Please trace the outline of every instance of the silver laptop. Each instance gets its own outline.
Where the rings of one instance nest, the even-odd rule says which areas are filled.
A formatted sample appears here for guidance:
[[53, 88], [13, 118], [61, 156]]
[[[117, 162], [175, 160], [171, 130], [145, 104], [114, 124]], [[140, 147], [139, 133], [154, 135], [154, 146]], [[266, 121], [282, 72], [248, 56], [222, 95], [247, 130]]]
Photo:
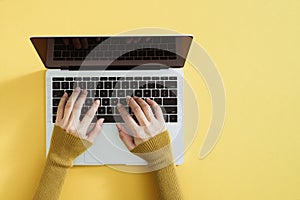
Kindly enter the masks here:
[[[165, 120], [171, 136], [175, 164], [183, 164], [184, 158], [184, 89], [183, 68], [193, 37], [189, 35], [141, 35], [137, 36], [110, 36], [34, 37], [30, 38], [37, 52], [47, 69], [46, 74], [46, 154], [49, 150], [52, 131], [55, 121], [58, 103], [65, 90], [70, 96], [74, 88], [78, 86], [88, 91], [88, 95], [82, 110], [82, 118], [94, 100], [99, 99], [100, 105], [93, 122], [102, 117], [105, 118], [101, 133], [90, 149], [81, 155], [74, 161], [74, 165], [96, 165], [113, 164], [136, 165], [145, 165], [145, 161], [129, 152], [119, 137], [115, 124], [123, 122], [116, 108], [117, 103], [121, 103], [126, 106], [125, 96], [136, 96], [144, 98], [148, 97], [156, 101], [162, 108]], [[129, 113], [134, 116], [131, 110], [127, 108]]]

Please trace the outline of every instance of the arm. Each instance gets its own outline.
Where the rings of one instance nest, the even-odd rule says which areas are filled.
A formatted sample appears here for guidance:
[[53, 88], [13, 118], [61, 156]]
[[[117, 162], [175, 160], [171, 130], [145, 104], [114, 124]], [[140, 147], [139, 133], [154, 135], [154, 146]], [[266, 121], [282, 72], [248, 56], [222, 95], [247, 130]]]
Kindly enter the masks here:
[[181, 191], [179, 183], [176, 172], [175, 166], [173, 162], [173, 156], [171, 148], [169, 135], [168, 131], [164, 131], [156, 136], [132, 149], [131, 152], [141, 157], [146, 160], [151, 167], [152, 172], [154, 177], [157, 184], [157, 189], [159, 194], [159, 198], [163, 200], [179, 200], [183, 199], [182, 191]]
[[83, 119], [79, 121], [81, 110], [86, 97], [86, 91], [81, 92], [79, 88], [76, 88], [69, 99], [66, 93], [62, 97], [58, 107], [56, 122], [53, 131], [50, 148], [42, 176], [33, 200], [54, 200], [58, 199], [63, 185], [66, 174], [73, 164], [73, 160], [91, 146], [94, 140], [100, 132], [103, 119], [99, 119], [92, 130], [87, 133], [88, 128], [99, 105], [99, 101], [95, 101]]
[[45, 199], [58, 199], [64, 182], [65, 177], [67, 173], [68, 169], [72, 167], [73, 160], [87, 149], [92, 143], [87, 140], [82, 139], [66, 132], [62, 128], [55, 126], [53, 130], [53, 135], [51, 141], [51, 145], [44, 170], [37, 190], [34, 199], [38, 200]]
[[[121, 105], [118, 105], [119, 111], [126, 124], [130, 128], [131, 134], [122, 124], [116, 124], [119, 131], [120, 138], [131, 152], [147, 161], [147, 172], [152, 171], [156, 181], [160, 199], [165, 200], [178, 200], [183, 199], [183, 197], [179, 184], [176, 173], [175, 165], [174, 165], [169, 134], [165, 125], [161, 108], [153, 100], [147, 99], [146, 102], [140, 98], [133, 98], [127, 97], [127, 101], [134, 113], [138, 121], [138, 125]], [[153, 108], [154, 114], [152, 111]]]

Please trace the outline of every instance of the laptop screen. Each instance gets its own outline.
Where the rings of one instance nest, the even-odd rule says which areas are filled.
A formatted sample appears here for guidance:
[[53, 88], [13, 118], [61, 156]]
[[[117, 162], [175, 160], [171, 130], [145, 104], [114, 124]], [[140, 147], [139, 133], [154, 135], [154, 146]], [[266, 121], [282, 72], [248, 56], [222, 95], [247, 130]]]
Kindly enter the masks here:
[[192, 35], [150, 35], [148, 36], [90, 36], [43, 37], [31, 37], [30, 39], [46, 68], [77, 68], [86, 66], [92, 69], [97, 69], [100, 67], [110, 67], [110, 69], [125, 69], [129, 67], [141, 66], [155, 66], [162, 65], [176, 68], [183, 67], [192, 41]]

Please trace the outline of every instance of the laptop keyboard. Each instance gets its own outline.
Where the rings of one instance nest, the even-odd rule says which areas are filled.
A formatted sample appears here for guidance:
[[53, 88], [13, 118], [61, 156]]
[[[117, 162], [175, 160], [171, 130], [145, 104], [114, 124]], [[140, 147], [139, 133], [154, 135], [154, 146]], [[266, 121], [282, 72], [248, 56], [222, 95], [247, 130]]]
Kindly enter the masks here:
[[130, 108], [127, 105], [126, 100], [126, 96], [135, 96], [143, 98], [143, 99], [148, 98], [152, 99], [160, 105], [163, 111], [165, 122], [169, 123], [173, 123], [177, 122], [177, 76], [165, 76], [123, 77], [115, 77], [52, 77], [52, 122], [55, 123], [58, 105], [60, 100], [65, 91], [70, 96], [74, 88], [78, 86], [82, 89], [86, 89], [88, 93], [87, 97], [82, 109], [80, 118], [81, 120], [95, 99], [100, 99], [100, 105], [93, 120], [94, 123], [98, 118], [103, 118], [105, 119], [104, 123], [124, 122], [123, 121], [116, 107], [118, 103], [123, 104], [129, 113], [136, 119]]
[[[177, 58], [176, 51], [176, 38], [172, 37], [164, 36], [165, 37], [157, 36], [153, 36], [150, 38], [143, 38], [135, 39], [135, 41], [128, 42], [128, 37], [124, 38], [120, 37], [115, 37], [87, 38], [88, 42], [88, 49], [76, 49], [71, 41], [68, 45], [64, 45], [62, 38], [54, 38], [54, 46], [53, 59], [57, 61], [68, 60], [72, 61], [73, 60], [77, 61], [90, 60], [174, 60]], [[104, 43], [94, 50], [92, 50], [100, 44], [100, 43]]]

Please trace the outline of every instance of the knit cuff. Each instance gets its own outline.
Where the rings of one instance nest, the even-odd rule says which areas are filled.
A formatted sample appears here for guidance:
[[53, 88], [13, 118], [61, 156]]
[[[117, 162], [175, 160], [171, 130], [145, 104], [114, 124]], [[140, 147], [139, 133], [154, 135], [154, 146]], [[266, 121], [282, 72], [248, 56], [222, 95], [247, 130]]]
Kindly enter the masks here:
[[50, 160], [52, 164], [57, 164], [63, 167], [71, 167], [72, 165], [73, 160], [77, 157], [92, 145], [92, 143], [87, 140], [83, 139], [80, 138], [72, 134], [68, 133], [63, 129], [58, 126], [55, 125], [53, 130], [50, 148], [48, 156], [49, 162]]
[[149, 170], [154, 171], [161, 169], [168, 166], [173, 163], [173, 156], [172, 151], [169, 134], [167, 130], [141, 144], [134, 148], [131, 152], [148, 162], [147, 166]]

